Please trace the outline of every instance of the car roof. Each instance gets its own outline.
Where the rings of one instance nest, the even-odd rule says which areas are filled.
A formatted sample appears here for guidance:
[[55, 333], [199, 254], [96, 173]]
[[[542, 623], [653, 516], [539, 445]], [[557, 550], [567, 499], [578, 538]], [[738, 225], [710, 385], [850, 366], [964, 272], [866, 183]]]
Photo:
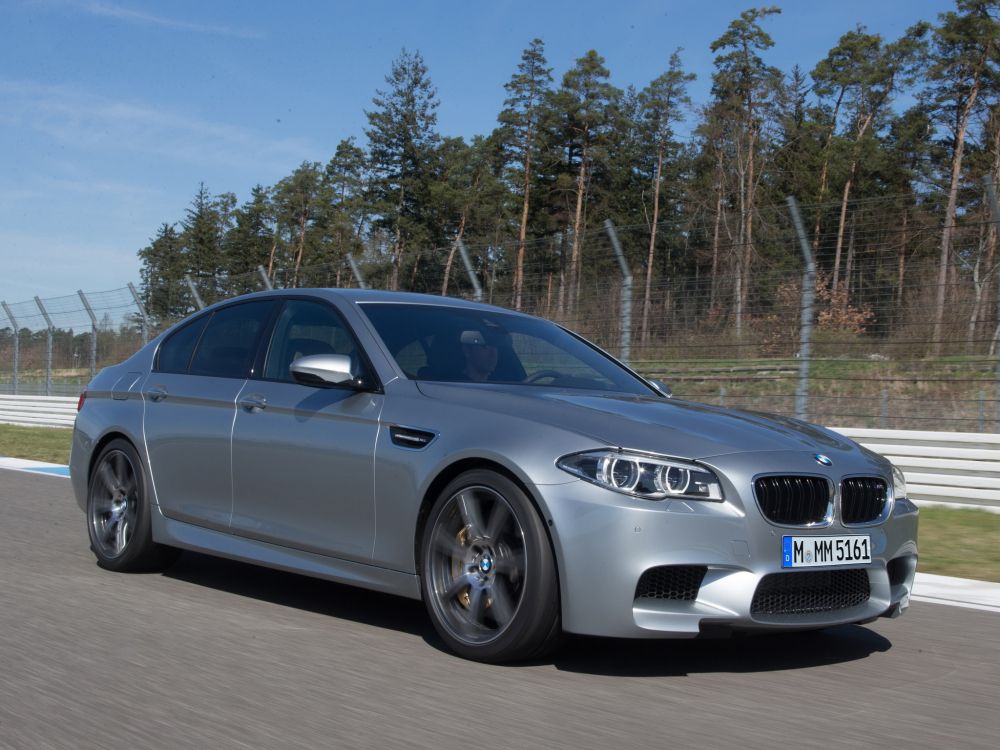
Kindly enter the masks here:
[[523, 315], [508, 308], [452, 297], [429, 294], [378, 290], [331, 288], [289, 288], [254, 293], [226, 300], [217, 304], [227, 303], [239, 299], [262, 298], [307, 295], [337, 299], [355, 304], [375, 303], [416, 304], [442, 306]]

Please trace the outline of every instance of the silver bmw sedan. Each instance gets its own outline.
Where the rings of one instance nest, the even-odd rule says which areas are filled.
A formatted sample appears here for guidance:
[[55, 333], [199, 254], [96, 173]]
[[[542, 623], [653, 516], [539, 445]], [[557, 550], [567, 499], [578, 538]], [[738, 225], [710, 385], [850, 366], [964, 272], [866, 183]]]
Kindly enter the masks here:
[[811, 629], [896, 616], [907, 608], [917, 562], [917, 508], [907, 500], [903, 475], [885, 459], [820, 426], [669, 398], [663, 385], [649, 382], [579, 336], [548, 321], [491, 306], [422, 295], [353, 290], [299, 289], [249, 295], [214, 305], [180, 322], [120, 365], [104, 369], [88, 386], [76, 420], [71, 459], [72, 482], [99, 565], [113, 571], [151, 570], [168, 566], [180, 549], [196, 550], [423, 600], [441, 639], [462, 657], [494, 662], [532, 658], [550, 649], [562, 632], [621, 637], [692, 637], [718, 631]]

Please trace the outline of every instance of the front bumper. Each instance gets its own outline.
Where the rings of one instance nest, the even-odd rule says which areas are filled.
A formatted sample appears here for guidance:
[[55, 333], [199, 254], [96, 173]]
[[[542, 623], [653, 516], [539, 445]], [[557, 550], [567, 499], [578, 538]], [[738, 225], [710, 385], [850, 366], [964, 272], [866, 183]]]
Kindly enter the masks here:
[[[875, 527], [846, 527], [837, 521], [823, 529], [790, 528], [771, 524], [761, 515], [753, 498], [742, 499], [734, 486], [720, 473], [726, 492], [726, 502], [637, 500], [582, 481], [538, 487], [549, 515], [560, 578], [563, 628], [568, 632], [615, 637], [693, 637], [716, 628], [738, 630], [797, 630], [868, 621], [881, 616], [897, 616], [908, 607], [916, 566], [917, 508], [906, 500], [897, 500], [888, 519]], [[770, 574], [797, 575], [781, 567], [783, 534], [830, 536], [867, 533], [872, 541], [872, 564], [853, 567], [867, 573], [869, 594], [862, 604], [816, 612], [767, 614], [753, 611], [754, 595], [762, 579]], [[695, 597], [689, 600], [636, 598], [637, 584], [645, 571], [662, 566], [704, 566], [707, 570]], [[845, 567], [809, 568], [809, 572], [845, 569]]]

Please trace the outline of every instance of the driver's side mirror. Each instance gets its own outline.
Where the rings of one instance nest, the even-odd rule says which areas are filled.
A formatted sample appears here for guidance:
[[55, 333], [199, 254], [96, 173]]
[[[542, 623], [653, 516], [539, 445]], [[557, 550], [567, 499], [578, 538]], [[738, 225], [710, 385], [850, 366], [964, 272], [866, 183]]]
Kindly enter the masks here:
[[319, 354], [301, 357], [292, 362], [289, 369], [292, 376], [296, 382], [306, 385], [322, 387], [340, 386], [353, 387], [360, 390], [365, 388], [366, 384], [360, 374], [352, 371], [351, 359], [348, 355], [340, 354]]
[[672, 398], [673, 395], [672, 390], [663, 380], [656, 379], [649, 381], [664, 397], [668, 398]]

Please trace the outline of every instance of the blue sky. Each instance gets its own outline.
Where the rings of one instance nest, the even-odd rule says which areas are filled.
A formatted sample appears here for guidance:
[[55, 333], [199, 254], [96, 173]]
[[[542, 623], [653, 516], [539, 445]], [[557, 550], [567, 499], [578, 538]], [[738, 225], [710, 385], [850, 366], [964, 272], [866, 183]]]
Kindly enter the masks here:
[[[400, 49], [421, 50], [440, 96], [439, 127], [443, 134], [469, 136], [490, 131], [521, 52], [533, 37], [541, 37], [557, 78], [591, 47], [604, 56], [616, 85], [641, 87], [664, 70], [670, 52], [681, 46], [684, 65], [699, 76], [691, 91], [696, 104], [707, 100], [712, 63], [709, 45], [750, 2], [647, 0], [502, 1], [234, 2], [119, 0], [0, 0], [0, 197], [0, 299], [10, 301], [115, 288], [139, 279], [136, 253], [165, 221], [179, 221], [201, 181], [214, 193], [232, 191], [243, 201], [254, 183], [273, 184], [304, 160], [326, 162], [340, 139], [353, 135], [363, 142], [364, 112]], [[796, 62], [808, 72], [844, 32], [859, 23], [892, 39], [910, 24], [954, 7], [945, 0], [842, 0], [827, 3], [785, 0], [782, 13], [765, 24], [777, 43], [766, 59], [786, 71]]]

